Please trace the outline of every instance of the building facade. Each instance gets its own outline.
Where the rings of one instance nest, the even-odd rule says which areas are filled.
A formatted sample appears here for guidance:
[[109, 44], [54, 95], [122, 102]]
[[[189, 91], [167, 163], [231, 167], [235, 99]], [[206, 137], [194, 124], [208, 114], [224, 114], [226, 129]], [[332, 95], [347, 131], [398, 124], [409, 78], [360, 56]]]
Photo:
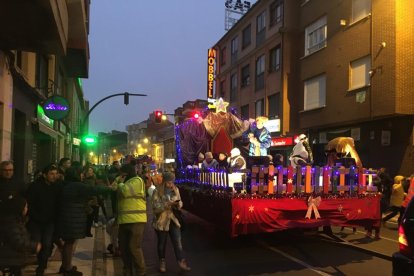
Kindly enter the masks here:
[[[88, 76], [89, 52], [88, 38], [89, 26], [89, 0], [73, 1], [3, 1], [0, 5], [0, 139], [0, 152], [2, 160], [13, 160], [15, 164], [15, 174], [26, 181], [30, 180], [34, 172], [48, 164], [56, 161], [63, 156], [76, 157], [76, 147], [73, 143], [73, 139], [79, 135], [79, 126], [88, 106], [84, 99], [80, 79]], [[54, 95], [64, 96], [68, 101], [70, 108], [69, 116], [59, 121], [53, 121], [45, 115], [42, 105], [48, 97]]]
[[[413, 54], [413, 28], [410, 22], [413, 17], [414, 3], [407, 0], [397, 1], [375, 0], [335, 0], [331, 1], [317, 0], [259, 0], [214, 46], [217, 52], [215, 84], [217, 97], [223, 97], [238, 111], [242, 118], [253, 118], [261, 115], [279, 119], [280, 130], [272, 133], [275, 141], [306, 132], [313, 147], [316, 164], [321, 165], [325, 163], [324, 147], [329, 140], [339, 136], [353, 137], [364, 166], [373, 168], [386, 167], [394, 174], [410, 175], [414, 164], [413, 151], [414, 140], [413, 131], [414, 98], [411, 89], [414, 81], [411, 77], [414, 63]], [[270, 152], [282, 152], [286, 158], [291, 147], [279, 147], [274, 144]]]

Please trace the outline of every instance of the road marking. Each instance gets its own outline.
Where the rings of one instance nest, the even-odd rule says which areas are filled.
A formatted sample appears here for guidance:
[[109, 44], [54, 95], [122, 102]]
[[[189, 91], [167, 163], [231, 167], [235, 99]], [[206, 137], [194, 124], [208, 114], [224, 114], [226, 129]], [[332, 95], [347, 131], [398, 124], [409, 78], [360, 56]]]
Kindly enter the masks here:
[[287, 258], [294, 262], [295, 262], [311, 270], [320, 275], [326, 276], [330, 276], [331, 274], [326, 273], [313, 266], [306, 263], [290, 255], [271, 246], [262, 241], [258, 241], [259, 244], [266, 248]]

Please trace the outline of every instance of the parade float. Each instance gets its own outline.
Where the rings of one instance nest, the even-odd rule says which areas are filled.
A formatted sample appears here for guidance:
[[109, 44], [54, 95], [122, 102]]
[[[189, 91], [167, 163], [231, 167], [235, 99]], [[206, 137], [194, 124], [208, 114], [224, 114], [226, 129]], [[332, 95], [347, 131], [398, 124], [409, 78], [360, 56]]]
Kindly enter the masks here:
[[[344, 137], [331, 141], [326, 147], [327, 158], [328, 162], [326, 166], [312, 166], [306, 162], [309, 157], [308, 146], [299, 140], [292, 151], [290, 166], [275, 166], [264, 156], [260, 157], [254, 156], [245, 158], [253, 160], [245, 170], [235, 171], [224, 169], [202, 169], [194, 163], [199, 153], [209, 151], [215, 153], [224, 152], [229, 153], [233, 147], [241, 147], [240, 139], [251, 130], [252, 126], [248, 121], [244, 121], [225, 109], [227, 104], [221, 99], [216, 102], [216, 110], [197, 120], [189, 119], [176, 126], [177, 174], [177, 183], [186, 210], [214, 224], [228, 232], [231, 237], [253, 233], [272, 232], [295, 228], [312, 228], [324, 226], [375, 227], [380, 226], [380, 197], [374, 185], [375, 172], [363, 168], [351, 137]], [[301, 159], [305, 162], [297, 161]]]

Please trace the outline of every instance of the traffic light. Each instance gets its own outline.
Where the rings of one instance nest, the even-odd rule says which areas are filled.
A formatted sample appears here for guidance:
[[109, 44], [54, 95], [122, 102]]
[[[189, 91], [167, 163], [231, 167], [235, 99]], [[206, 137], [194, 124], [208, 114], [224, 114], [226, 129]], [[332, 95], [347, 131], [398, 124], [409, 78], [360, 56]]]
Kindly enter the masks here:
[[129, 104], [129, 94], [130, 93], [126, 92], [124, 94], [124, 104], [127, 105]]
[[93, 145], [97, 143], [97, 139], [96, 136], [91, 135], [87, 135], [83, 137], [82, 141], [87, 145]]
[[154, 110], [155, 122], [157, 123], [161, 123], [162, 121], [162, 115], [163, 115], [162, 111], [158, 110], [156, 110], [155, 112]]

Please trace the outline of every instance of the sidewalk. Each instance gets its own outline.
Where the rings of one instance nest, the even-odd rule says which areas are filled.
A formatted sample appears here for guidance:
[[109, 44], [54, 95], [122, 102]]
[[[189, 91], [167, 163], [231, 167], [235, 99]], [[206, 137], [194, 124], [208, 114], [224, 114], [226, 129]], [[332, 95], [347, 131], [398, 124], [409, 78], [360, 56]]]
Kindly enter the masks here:
[[[110, 242], [110, 238], [107, 234], [104, 227], [92, 228], [94, 237], [78, 240], [72, 262], [74, 266], [77, 266], [77, 270], [82, 272], [84, 276], [122, 276], [122, 261], [120, 257], [114, 257], [105, 249]], [[147, 275], [161, 275], [158, 270], [158, 259], [156, 247], [157, 245], [157, 239], [156, 234], [151, 224], [152, 220], [152, 211], [147, 204], [147, 209], [148, 221], [146, 225], [144, 233], [143, 248], [145, 260], [147, 268]], [[167, 268], [167, 273], [161, 274], [163, 275], [175, 275], [181, 272], [176, 261], [172, 246], [168, 240], [166, 256]], [[61, 263], [60, 252], [54, 252], [54, 254], [49, 260], [45, 275], [62, 275], [58, 273]], [[26, 267], [23, 271], [23, 276], [34, 276], [37, 265], [33, 264]], [[186, 275], [191, 275], [191, 273], [186, 273]]]
[[[92, 275], [92, 263], [94, 259], [94, 244], [97, 240], [94, 238], [86, 238], [78, 241], [76, 245], [76, 249], [75, 253], [73, 257], [73, 265], [77, 266], [78, 270], [79, 271], [83, 272], [83, 275], [88, 276]], [[45, 275], [60, 275], [58, 272], [61, 265], [61, 256], [59, 251], [55, 250], [51, 258], [49, 259], [48, 266], [45, 272]], [[37, 265], [33, 264], [33, 265], [28, 266], [23, 270], [23, 274], [28, 276], [35, 275], [35, 270]], [[99, 229], [95, 229], [95, 231], [99, 231]]]

